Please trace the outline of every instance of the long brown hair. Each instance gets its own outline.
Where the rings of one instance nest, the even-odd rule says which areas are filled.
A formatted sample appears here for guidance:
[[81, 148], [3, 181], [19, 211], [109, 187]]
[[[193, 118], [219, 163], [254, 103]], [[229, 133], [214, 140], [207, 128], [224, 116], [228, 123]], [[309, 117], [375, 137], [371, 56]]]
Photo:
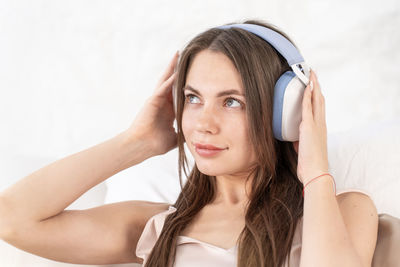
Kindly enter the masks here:
[[[237, 266], [241, 267], [248, 266], [254, 267], [265, 266], [275, 267], [284, 265], [285, 259], [289, 257], [296, 225], [303, 215], [302, 185], [297, 176], [297, 155], [291, 142], [283, 142], [274, 138], [272, 128], [272, 117], [274, 86], [279, 76], [291, 69], [286, 60], [268, 43], [259, 37], [244, 30], [236, 28], [226, 29], [211, 28], [194, 37], [186, 46], [181, 53], [177, 68], [177, 76], [174, 85], [177, 91], [177, 126], [179, 157], [179, 177], [182, 190], [175, 203], [176, 211], [166, 217], [162, 231], [147, 260], [146, 267], [164, 266], [172, 266], [175, 258], [177, 237], [204, 206], [213, 201], [216, 195], [216, 177], [206, 175], [200, 172], [195, 164], [188, 175], [187, 168], [189, 167], [184, 148], [185, 138], [182, 131], [182, 117], [184, 102], [184, 97], [182, 89], [185, 85], [187, 72], [191, 61], [198, 52], [207, 49], [225, 54], [233, 63], [241, 77], [245, 92], [246, 106], [246, 114], [249, 124], [249, 135], [258, 160], [255, 168], [250, 171], [246, 181], [252, 176], [251, 190], [245, 216], [245, 226], [239, 236]], [[247, 20], [241, 23], [255, 24], [273, 29], [291, 41], [288, 36], [271, 24], [258, 20]], [[186, 183], [182, 189], [182, 169], [187, 177]]]

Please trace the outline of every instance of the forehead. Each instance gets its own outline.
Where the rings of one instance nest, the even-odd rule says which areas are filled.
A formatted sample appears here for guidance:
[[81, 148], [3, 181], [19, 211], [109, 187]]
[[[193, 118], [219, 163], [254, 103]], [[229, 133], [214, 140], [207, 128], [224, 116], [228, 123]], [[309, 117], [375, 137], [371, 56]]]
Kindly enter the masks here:
[[186, 77], [186, 81], [185, 85], [189, 85], [203, 93], [207, 93], [231, 89], [235, 89], [242, 93], [244, 93], [240, 75], [233, 63], [227, 56], [220, 52], [216, 52], [209, 50], [203, 50], [195, 55], [191, 63]]

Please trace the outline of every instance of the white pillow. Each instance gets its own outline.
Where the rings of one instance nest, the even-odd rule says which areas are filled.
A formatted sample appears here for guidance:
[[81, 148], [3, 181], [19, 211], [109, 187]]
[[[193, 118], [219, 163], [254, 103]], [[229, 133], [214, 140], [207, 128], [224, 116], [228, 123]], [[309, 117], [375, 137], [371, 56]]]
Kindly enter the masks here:
[[[369, 195], [374, 201], [379, 213], [387, 213], [400, 218], [400, 154], [400, 121], [391, 121], [376, 123], [352, 130], [328, 135], [328, 156], [330, 167], [330, 172], [336, 180], [337, 194], [347, 191], [360, 191]], [[110, 203], [127, 200], [144, 200], [158, 202], [174, 203], [180, 192], [178, 173], [178, 149], [174, 149], [166, 154], [154, 157], [121, 172], [108, 179], [106, 183], [108, 188], [105, 202]], [[191, 166], [193, 166], [193, 159], [185, 144], [185, 148]], [[185, 176], [182, 183], [186, 182]]]
[[[118, 173], [106, 180], [107, 190], [105, 201], [107, 204], [121, 201], [134, 200], [140, 200], [158, 202], [162, 202], [174, 204], [181, 190], [179, 181], [178, 170], [178, 149], [176, 148], [163, 155], [155, 156], [144, 161], [123, 171]], [[192, 167], [194, 161], [185, 143], [185, 149], [189, 162], [190, 170]], [[186, 181], [186, 177], [182, 171], [182, 186]]]
[[356, 128], [349, 131], [328, 135], [328, 156], [330, 167], [330, 172], [335, 179], [338, 193], [349, 190], [360, 190], [370, 195], [376, 206], [379, 213], [387, 213], [393, 216], [400, 217], [400, 120], [378, 122]]

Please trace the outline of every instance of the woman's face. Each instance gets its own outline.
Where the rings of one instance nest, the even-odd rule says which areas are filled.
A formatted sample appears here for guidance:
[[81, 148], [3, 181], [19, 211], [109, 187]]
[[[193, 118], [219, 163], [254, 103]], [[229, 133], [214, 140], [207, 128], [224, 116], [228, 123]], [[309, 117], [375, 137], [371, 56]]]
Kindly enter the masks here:
[[[182, 121], [182, 128], [188, 148], [192, 154], [198, 168], [203, 173], [211, 176], [226, 175], [241, 175], [247, 173], [250, 167], [255, 161], [255, 156], [248, 135], [248, 125], [246, 115], [246, 105], [243, 86], [238, 72], [228, 57], [221, 53], [208, 50], [203, 50], [195, 56], [189, 68], [184, 89], [185, 100]], [[195, 143], [212, 145], [224, 149], [214, 155], [210, 156], [201, 155], [196, 148]], [[236, 90], [236, 93], [228, 91]]]

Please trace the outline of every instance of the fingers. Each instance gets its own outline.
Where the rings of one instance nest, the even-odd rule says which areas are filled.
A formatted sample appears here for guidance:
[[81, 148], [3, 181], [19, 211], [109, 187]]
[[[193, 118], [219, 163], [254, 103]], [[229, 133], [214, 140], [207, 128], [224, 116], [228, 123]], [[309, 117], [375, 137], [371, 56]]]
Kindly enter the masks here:
[[313, 115], [311, 99], [311, 93], [312, 95], [311, 89], [311, 85], [310, 87], [311, 81], [311, 76], [310, 78], [310, 82], [306, 87], [303, 94], [302, 107], [302, 121], [309, 122], [309, 121], [313, 121]]
[[[176, 72], [175, 72], [165, 81], [158, 87], [156, 89], [155, 95], [160, 96], [167, 96], [171, 94], [171, 89], [176, 76]], [[171, 98], [172, 100], [172, 97]]]
[[176, 65], [179, 54], [179, 53], [177, 50], [176, 52], [171, 60], [168, 65], [166, 69], [160, 78], [157, 84], [156, 88], [160, 87], [174, 72], [174, 69]]
[[316, 75], [314, 71], [312, 70], [311, 69], [310, 77], [313, 82], [314, 88], [312, 92], [312, 105], [314, 120], [317, 123], [325, 123], [325, 100], [323, 95], [322, 94], [320, 85]]
[[[322, 95], [320, 86], [314, 71], [310, 69], [310, 82], [307, 86], [304, 92], [302, 106], [302, 116], [303, 120], [313, 121], [316, 123], [320, 123], [325, 124], [325, 103], [324, 96]], [[313, 86], [313, 90], [311, 90], [311, 81]]]

